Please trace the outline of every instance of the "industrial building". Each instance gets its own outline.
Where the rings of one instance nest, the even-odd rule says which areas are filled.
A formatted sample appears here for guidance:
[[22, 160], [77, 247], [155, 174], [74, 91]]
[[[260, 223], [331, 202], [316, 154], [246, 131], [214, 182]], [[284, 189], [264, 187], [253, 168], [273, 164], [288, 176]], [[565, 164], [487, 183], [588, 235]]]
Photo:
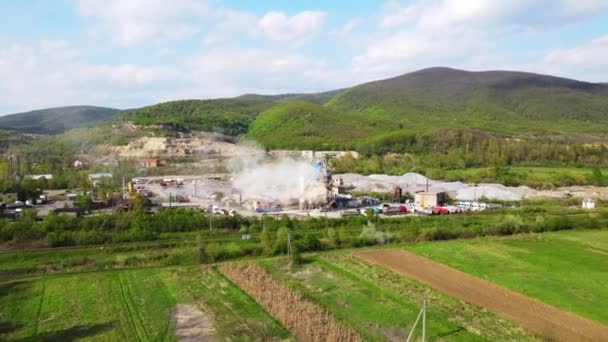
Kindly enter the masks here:
[[444, 205], [445, 193], [441, 192], [421, 191], [423, 192], [416, 192], [414, 196], [418, 207], [422, 209], [430, 208]]

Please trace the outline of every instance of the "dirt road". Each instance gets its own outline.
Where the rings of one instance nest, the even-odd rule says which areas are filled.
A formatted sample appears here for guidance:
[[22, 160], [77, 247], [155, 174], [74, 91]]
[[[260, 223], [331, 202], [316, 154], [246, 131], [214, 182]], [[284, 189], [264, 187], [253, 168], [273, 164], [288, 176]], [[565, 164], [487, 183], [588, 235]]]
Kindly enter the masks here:
[[484, 308], [535, 332], [545, 340], [560, 341], [608, 341], [608, 326], [567, 312], [548, 305], [510, 290], [506, 289], [418, 255], [402, 250], [370, 250], [355, 253], [355, 255], [365, 260], [385, 267], [419, 281], [447, 294]]

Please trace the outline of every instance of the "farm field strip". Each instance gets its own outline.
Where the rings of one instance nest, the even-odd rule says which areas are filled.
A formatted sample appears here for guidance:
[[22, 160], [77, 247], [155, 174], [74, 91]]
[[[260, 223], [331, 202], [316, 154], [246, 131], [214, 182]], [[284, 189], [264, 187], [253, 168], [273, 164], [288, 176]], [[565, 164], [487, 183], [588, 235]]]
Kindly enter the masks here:
[[608, 325], [608, 311], [597, 303], [608, 303], [608, 230], [577, 230], [505, 237], [491, 237], [468, 240], [457, 240], [444, 242], [411, 244], [403, 247], [408, 250], [446, 265], [562, 309]]
[[214, 338], [221, 340], [251, 340], [263, 335], [269, 340], [283, 340], [289, 337], [289, 333], [257, 306], [255, 302], [211, 268], [187, 267], [129, 270], [77, 274], [18, 281], [0, 284], [0, 340], [67, 340], [91, 338], [113, 341], [171, 341], [176, 339], [172, 327], [172, 316], [179, 304], [192, 307], [203, 312], [203, 318], [213, 324]]
[[372, 262], [413, 278], [447, 294], [485, 308], [495, 313], [530, 329], [536, 332], [545, 338], [563, 341], [585, 340], [598, 341], [608, 339], [608, 326], [575, 315], [469, 275], [465, 273], [409, 252], [402, 250], [369, 250], [355, 253], [359, 257], [367, 261]]
[[[432, 340], [439, 339], [454, 341], [500, 340], [505, 341], [528, 341], [535, 340], [534, 336], [510, 322], [504, 320], [491, 313], [480, 311], [473, 306], [445, 295], [426, 286], [378, 266], [368, 263], [345, 252], [340, 251], [308, 257], [304, 265], [293, 268], [280, 259], [259, 261], [261, 265], [277, 279], [279, 279], [314, 302], [326, 308], [338, 319], [359, 333], [365, 341], [404, 341], [420, 309], [422, 299], [428, 299], [427, 320], [427, 337]], [[421, 337], [420, 325], [414, 332], [414, 339]]]

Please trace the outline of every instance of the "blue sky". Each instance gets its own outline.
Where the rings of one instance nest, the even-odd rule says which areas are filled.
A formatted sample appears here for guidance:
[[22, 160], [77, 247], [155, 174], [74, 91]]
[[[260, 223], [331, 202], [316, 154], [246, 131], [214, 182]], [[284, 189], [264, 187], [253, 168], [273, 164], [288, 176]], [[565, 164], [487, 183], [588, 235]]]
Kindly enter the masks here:
[[596, 82], [608, 82], [608, 0], [517, 0], [503, 1], [481, 0], [325, 1], [121, 0], [23, 0], [1, 2], [0, 7], [0, 114], [56, 106], [86, 104], [125, 108], [147, 105], [174, 99], [227, 97], [248, 93], [312, 92], [339, 88], [434, 66], [446, 66], [471, 70], [509, 69], [544, 73]]

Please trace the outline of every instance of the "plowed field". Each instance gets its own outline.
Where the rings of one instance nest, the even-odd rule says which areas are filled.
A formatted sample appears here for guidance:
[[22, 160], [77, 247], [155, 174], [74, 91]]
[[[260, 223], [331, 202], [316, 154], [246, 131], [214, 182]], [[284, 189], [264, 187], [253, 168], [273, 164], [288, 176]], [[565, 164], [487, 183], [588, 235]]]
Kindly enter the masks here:
[[536, 300], [498, 286], [418, 255], [401, 250], [369, 250], [354, 254], [365, 260], [388, 268], [394, 271], [415, 279], [447, 294], [487, 309], [503, 317], [519, 324], [535, 332], [545, 339], [563, 341], [608, 341], [608, 326], [575, 315], [540, 302]]

